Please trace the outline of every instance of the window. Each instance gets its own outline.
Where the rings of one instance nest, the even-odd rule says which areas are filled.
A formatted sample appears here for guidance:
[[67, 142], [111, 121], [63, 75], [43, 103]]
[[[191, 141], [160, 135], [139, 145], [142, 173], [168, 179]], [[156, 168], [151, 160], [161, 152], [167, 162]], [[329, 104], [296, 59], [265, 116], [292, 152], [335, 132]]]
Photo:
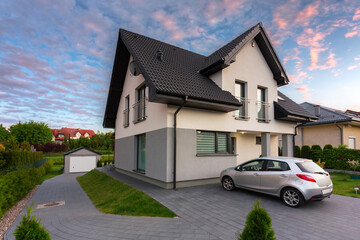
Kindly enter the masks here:
[[141, 172], [145, 172], [145, 168], [146, 152], [146, 135], [144, 134], [137, 136], [137, 170]]
[[235, 117], [242, 119], [248, 119], [247, 115], [247, 105], [248, 101], [246, 98], [246, 83], [242, 82], [236, 82], [235, 85], [235, 97], [243, 104], [240, 108], [240, 109], [236, 111]]
[[267, 160], [266, 171], [286, 171], [290, 170], [290, 169], [289, 165], [285, 162], [271, 160]]
[[129, 106], [130, 108], [129, 103], [129, 95], [125, 97], [125, 104], [124, 117], [124, 121], [123, 125], [124, 127], [128, 127], [129, 125], [129, 110], [130, 112]]
[[146, 119], [146, 106], [145, 102], [146, 98], [145, 95], [146, 91], [146, 86], [144, 85], [142, 86], [136, 90], [136, 102], [133, 107], [134, 109], [134, 123], [136, 123], [142, 121]]
[[197, 131], [197, 154], [204, 154], [229, 153], [229, 137], [230, 139], [229, 133], [215, 132], [201, 131]]
[[265, 101], [267, 100], [266, 95], [266, 89], [264, 88], [258, 87], [257, 92], [257, 103], [258, 121], [261, 122], [268, 122], [268, 110], [269, 104]]
[[262, 144], [261, 137], [257, 136], [256, 139], [256, 145], [261, 145]]
[[351, 149], [355, 149], [356, 148], [356, 144], [355, 141], [356, 143], [356, 138], [354, 137], [349, 137], [349, 143], [348, 148]]
[[254, 160], [256, 161], [252, 161], [243, 165], [241, 165], [241, 171], [261, 171], [263, 170], [264, 160]]

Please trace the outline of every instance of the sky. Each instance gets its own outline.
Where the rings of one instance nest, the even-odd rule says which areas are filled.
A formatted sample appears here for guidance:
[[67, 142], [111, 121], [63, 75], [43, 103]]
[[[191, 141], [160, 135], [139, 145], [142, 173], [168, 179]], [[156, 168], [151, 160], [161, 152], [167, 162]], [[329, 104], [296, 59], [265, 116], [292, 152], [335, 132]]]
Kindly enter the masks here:
[[350, 109], [360, 111], [360, 1], [355, 0], [343, 1], [317, 0], [313, 1], [239, 0], [110, 0], [103, 1], [95, 0], [84, 1], [66, 0], [0, 0], [0, 123], [6, 126], [31, 120], [45, 122], [52, 128], [71, 127], [107, 131], [113, 129], [103, 129], [102, 125], [118, 35], [118, 29], [122, 28], [172, 44], [207, 56], [257, 23], [262, 22], [269, 37], [286, 70], [292, 83], [278, 89], [298, 103], [307, 101], [343, 110]]

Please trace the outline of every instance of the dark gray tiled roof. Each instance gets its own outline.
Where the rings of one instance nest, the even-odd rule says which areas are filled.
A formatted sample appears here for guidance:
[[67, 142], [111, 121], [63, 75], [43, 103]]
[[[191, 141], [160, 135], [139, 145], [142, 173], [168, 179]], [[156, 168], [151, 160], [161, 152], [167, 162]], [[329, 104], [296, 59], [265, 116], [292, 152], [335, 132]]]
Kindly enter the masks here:
[[[144, 76], [150, 86], [154, 87], [157, 93], [176, 96], [187, 96], [192, 99], [203, 100], [211, 102], [240, 106], [241, 104], [230, 92], [224, 91], [206, 76], [198, 72], [205, 57], [201, 55], [180, 48], [157, 40], [134, 33], [121, 29], [120, 34], [121, 38], [139, 66], [143, 70]], [[157, 51], [161, 51], [163, 55], [163, 62], [157, 58]]]
[[237, 50], [240, 46], [239, 44], [243, 42], [247, 42], [250, 33], [260, 26], [262, 24], [260, 23], [256, 24], [256, 25], [249, 29], [245, 32], [231, 41], [207, 57], [205, 59], [204, 63], [202, 67], [206, 68], [214, 64], [218, 61], [222, 59], [224, 59], [232, 55], [231, 53], [232, 53]]
[[284, 94], [279, 91], [278, 90], [278, 95], [279, 99], [278, 100], [278, 104], [283, 108], [290, 114], [295, 115], [312, 118], [317, 118], [316, 116], [312, 114], [301, 106], [289, 98]]
[[[327, 107], [321, 106], [320, 107], [320, 115], [318, 118], [317, 122], [311, 123], [307, 123], [304, 125], [315, 125], [332, 123], [337, 122], [358, 121], [360, 121], [360, 118], [355, 116], [351, 113]], [[317, 104], [313, 104], [308, 102], [305, 102], [300, 104], [301, 106], [309, 112], [315, 113], [315, 106], [317, 106]]]

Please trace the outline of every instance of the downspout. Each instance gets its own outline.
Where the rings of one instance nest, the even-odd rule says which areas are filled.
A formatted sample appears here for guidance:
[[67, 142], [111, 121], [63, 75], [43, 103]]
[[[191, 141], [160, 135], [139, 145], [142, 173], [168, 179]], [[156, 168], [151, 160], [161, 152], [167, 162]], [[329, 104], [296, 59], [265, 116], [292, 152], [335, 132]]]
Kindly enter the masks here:
[[177, 146], [176, 142], [177, 136], [176, 134], [177, 130], [177, 115], [182, 108], [183, 108], [187, 101], [188, 97], [189, 96], [186, 96], [181, 106], [175, 111], [174, 116], [174, 140], [173, 138], [174, 145], [173, 167], [173, 190], [176, 190], [176, 166]]
[[340, 135], [341, 139], [340, 140], [340, 144], [343, 145], [343, 128], [338, 125], [336, 121], [334, 122], [335, 126], [337, 126], [340, 130]]
[[306, 123], [302, 123], [296, 126], [295, 127], [295, 134], [293, 136], [293, 154], [295, 158], [295, 138], [297, 135], [297, 128], [300, 127]]

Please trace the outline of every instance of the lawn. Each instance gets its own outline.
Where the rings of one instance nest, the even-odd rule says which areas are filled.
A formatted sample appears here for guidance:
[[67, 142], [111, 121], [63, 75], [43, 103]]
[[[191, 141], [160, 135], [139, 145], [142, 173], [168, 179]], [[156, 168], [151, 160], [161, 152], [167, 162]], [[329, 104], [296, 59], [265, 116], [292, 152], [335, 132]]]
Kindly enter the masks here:
[[[333, 182], [334, 187], [333, 188], [333, 193], [336, 194], [354, 197], [356, 197], [356, 195], [354, 188], [356, 185], [360, 185], [360, 179], [351, 179], [349, 174], [339, 173], [330, 173], [332, 182]], [[358, 191], [358, 195], [357, 197], [360, 198], [360, 191]]]
[[61, 168], [64, 166], [62, 165], [53, 165], [45, 175], [40, 179], [38, 184], [42, 184], [42, 182], [49, 179], [59, 175], [63, 173], [61, 170]]
[[88, 173], [77, 178], [78, 181], [98, 210], [104, 213], [133, 216], [167, 217], [173, 217], [177, 216], [173, 212], [162, 205], [144, 193], [124, 183], [96, 170], [93, 170]]

